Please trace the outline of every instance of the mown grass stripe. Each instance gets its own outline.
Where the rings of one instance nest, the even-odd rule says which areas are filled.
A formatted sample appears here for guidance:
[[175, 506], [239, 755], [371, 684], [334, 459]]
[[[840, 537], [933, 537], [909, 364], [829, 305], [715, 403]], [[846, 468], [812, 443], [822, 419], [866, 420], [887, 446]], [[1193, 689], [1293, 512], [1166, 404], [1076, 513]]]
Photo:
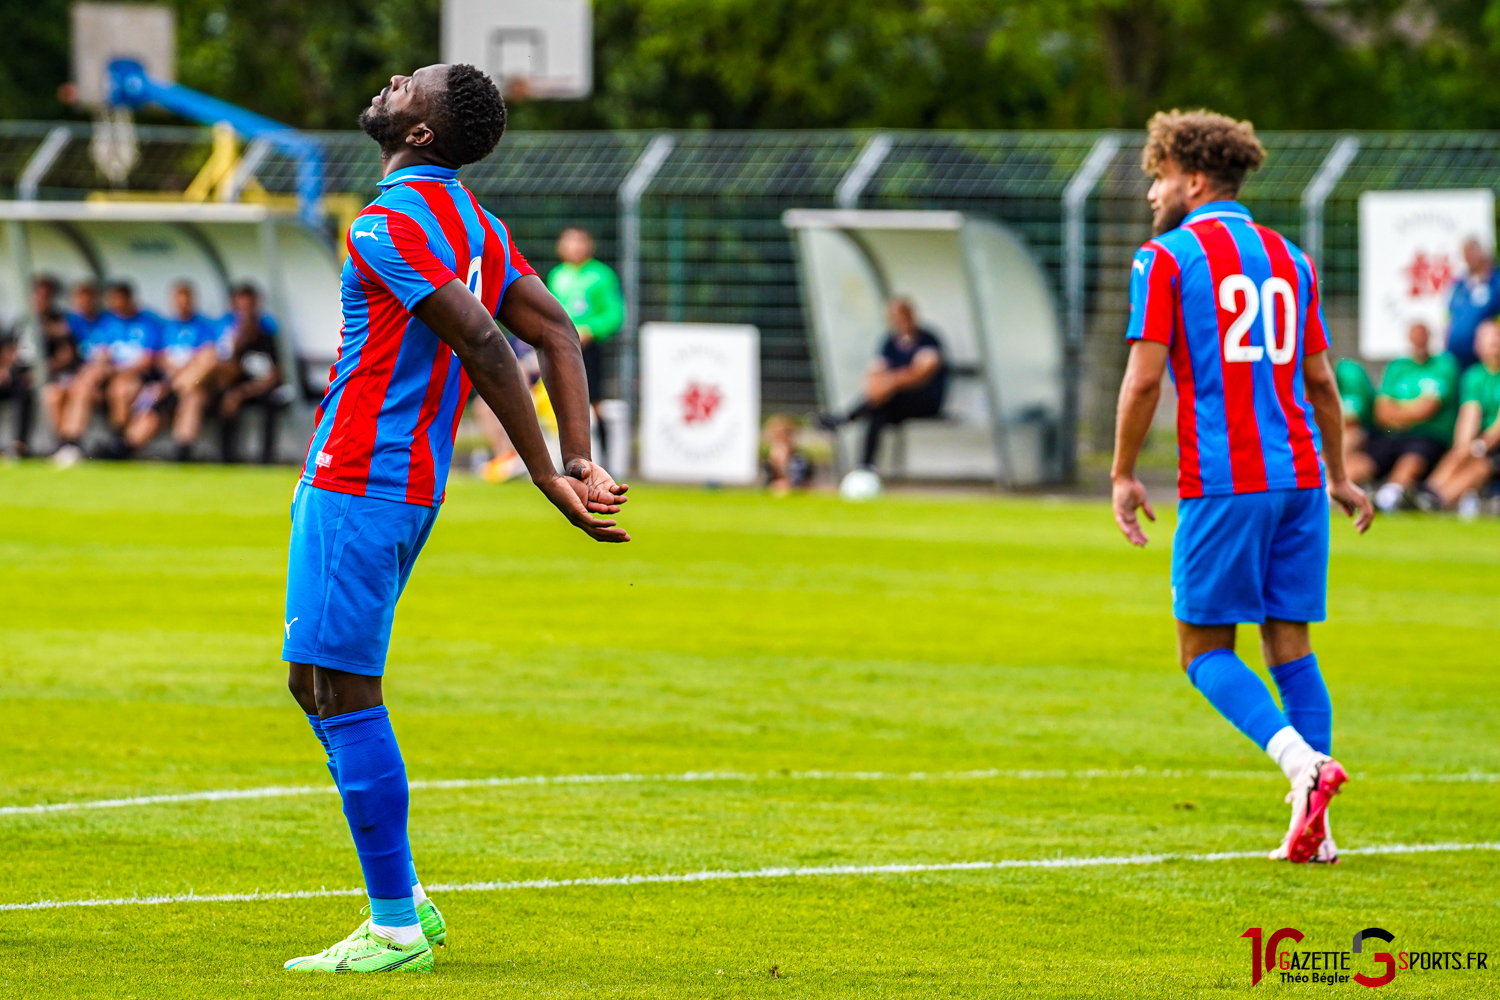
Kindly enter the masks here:
[[[1165, 853], [1111, 856], [932, 863], [912, 863], [794, 867], [772, 867], [744, 870], [707, 870], [683, 873], [659, 873], [550, 879], [434, 884], [426, 888], [433, 893], [485, 892], [686, 883], [802, 877], [850, 876], [1018, 869], [1064, 869], [1141, 866], [1180, 862], [1214, 862], [1266, 858], [1265, 850], [1204, 853]], [[164, 895], [70, 900], [41, 900], [30, 903], [0, 903], [0, 911], [14, 911], [93, 907], [134, 906], [192, 903], [247, 902], [364, 896], [363, 887], [272, 892]], [[1500, 842], [1395, 844], [1341, 850], [1341, 856], [1368, 856], [1483, 851], [1500, 851]]]
[[[1273, 770], [1192, 770], [1131, 768], [1127, 769], [1038, 770], [982, 770], [927, 772], [827, 771], [823, 770], [754, 772], [714, 771], [650, 774], [631, 773], [515, 776], [472, 779], [415, 780], [408, 783], [411, 790], [436, 790], [496, 787], [654, 783], [765, 782], [772, 781], [917, 781], [1163, 779], [1201, 778], [1207, 780], [1281, 780], [1281, 776]], [[271, 786], [0, 807], [0, 816], [27, 815], [185, 803], [279, 798], [335, 793], [333, 785], [310, 786]], [[1356, 773], [1353, 778], [1363, 781], [1437, 782], [1452, 783], [1500, 783], [1500, 774], [1477, 772], [1457, 772], [1445, 774], [1416, 774], [1377, 776]]]

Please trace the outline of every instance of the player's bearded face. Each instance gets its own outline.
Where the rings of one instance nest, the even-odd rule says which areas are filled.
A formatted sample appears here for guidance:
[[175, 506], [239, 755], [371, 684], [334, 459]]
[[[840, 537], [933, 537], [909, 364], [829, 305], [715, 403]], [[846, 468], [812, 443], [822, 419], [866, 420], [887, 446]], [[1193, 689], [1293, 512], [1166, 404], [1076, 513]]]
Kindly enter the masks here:
[[1179, 172], [1174, 171], [1157, 176], [1148, 196], [1153, 209], [1153, 235], [1160, 235], [1179, 226], [1188, 214], [1185, 177]]
[[398, 150], [411, 126], [416, 123], [414, 117], [405, 113], [393, 113], [383, 101], [365, 108], [361, 113], [359, 123], [362, 130], [379, 144], [383, 152], [390, 153]]

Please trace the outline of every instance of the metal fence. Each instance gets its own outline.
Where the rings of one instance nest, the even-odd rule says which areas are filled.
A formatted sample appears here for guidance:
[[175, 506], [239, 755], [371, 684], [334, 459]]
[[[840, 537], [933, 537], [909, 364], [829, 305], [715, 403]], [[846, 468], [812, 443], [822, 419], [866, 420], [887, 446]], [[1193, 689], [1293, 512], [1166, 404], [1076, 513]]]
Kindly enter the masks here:
[[[791, 207], [943, 208], [979, 213], [1009, 224], [1025, 238], [1053, 280], [1062, 314], [1073, 317], [1084, 446], [1108, 447], [1113, 393], [1123, 364], [1129, 257], [1150, 234], [1144, 179], [1138, 168], [1142, 134], [1087, 132], [821, 132], [523, 133], [508, 136], [493, 156], [464, 170], [465, 183], [511, 227], [518, 244], [541, 272], [556, 262], [552, 243], [563, 225], [583, 225], [595, 233], [601, 259], [616, 265], [632, 289], [633, 319], [752, 323], [762, 331], [763, 396], [767, 408], [807, 411], [817, 398], [791, 242], [779, 216]], [[1305, 246], [1321, 264], [1325, 306], [1337, 351], [1355, 352], [1358, 283], [1357, 199], [1364, 189], [1500, 186], [1500, 133], [1270, 133], [1261, 135], [1271, 155], [1241, 196], [1260, 218]], [[209, 133], [198, 128], [140, 127], [141, 157], [127, 184], [134, 190], [180, 191], [209, 155]], [[373, 145], [358, 133], [326, 133], [328, 190], [372, 198], [379, 165]], [[73, 139], [38, 183], [40, 198], [77, 198], [105, 184], [88, 157], [89, 124], [67, 126]], [[0, 122], [0, 196], [14, 197], [23, 172], [54, 123]], [[256, 178], [270, 192], [295, 190], [295, 165], [272, 155], [260, 165]], [[615, 351], [611, 393], [626, 392], [631, 360]]]

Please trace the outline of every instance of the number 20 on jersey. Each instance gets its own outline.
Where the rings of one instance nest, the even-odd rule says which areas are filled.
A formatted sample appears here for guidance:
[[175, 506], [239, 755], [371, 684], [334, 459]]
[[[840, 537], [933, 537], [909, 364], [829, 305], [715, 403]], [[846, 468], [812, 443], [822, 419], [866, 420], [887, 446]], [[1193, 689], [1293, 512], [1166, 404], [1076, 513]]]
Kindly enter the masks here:
[[[1267, 354], [1274, 365], [1290, 364], [1296, 356], [1297, 322], [1298, 310], [1295, 290], [1286, 279], [1274, 276], [1268, 278], [1257, 287], [1251, 278], [1241, 273], [1227, 275], [1218, 285], [1218, 303], [1222, 310], [1235, 315], [1223, 338], [1223, 357], [1225, 362], [1258, 362]], [[1262, 321], [1263, 345], [1248, 343], [1252, 328], [1258, 316]], [[1281, 338], [1276, 337], [1278, 324], [1281, 332]]]

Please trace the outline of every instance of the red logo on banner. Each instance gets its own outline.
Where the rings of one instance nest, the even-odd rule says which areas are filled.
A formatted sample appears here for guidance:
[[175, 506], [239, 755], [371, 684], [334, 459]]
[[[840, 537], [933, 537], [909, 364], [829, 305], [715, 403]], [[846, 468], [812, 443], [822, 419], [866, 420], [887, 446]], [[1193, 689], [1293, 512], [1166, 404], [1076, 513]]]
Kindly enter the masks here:
[[680, 398], [683, 409], [683, 419], [685, 423], [692, 424], [709, 421], [723, 400], [722, 391], [715, 385], [703, 385], [697, 382], [690, 382], [686, 390]]
[[1409, 296], [1414, 297], [1442, 294], [1448, 289], [1454, 277], [1454, 269], [1446, 254], [1431, 258], [1424, 252], [1418, 249], [1411, 263], [1402, 269], [1409, 282]]

